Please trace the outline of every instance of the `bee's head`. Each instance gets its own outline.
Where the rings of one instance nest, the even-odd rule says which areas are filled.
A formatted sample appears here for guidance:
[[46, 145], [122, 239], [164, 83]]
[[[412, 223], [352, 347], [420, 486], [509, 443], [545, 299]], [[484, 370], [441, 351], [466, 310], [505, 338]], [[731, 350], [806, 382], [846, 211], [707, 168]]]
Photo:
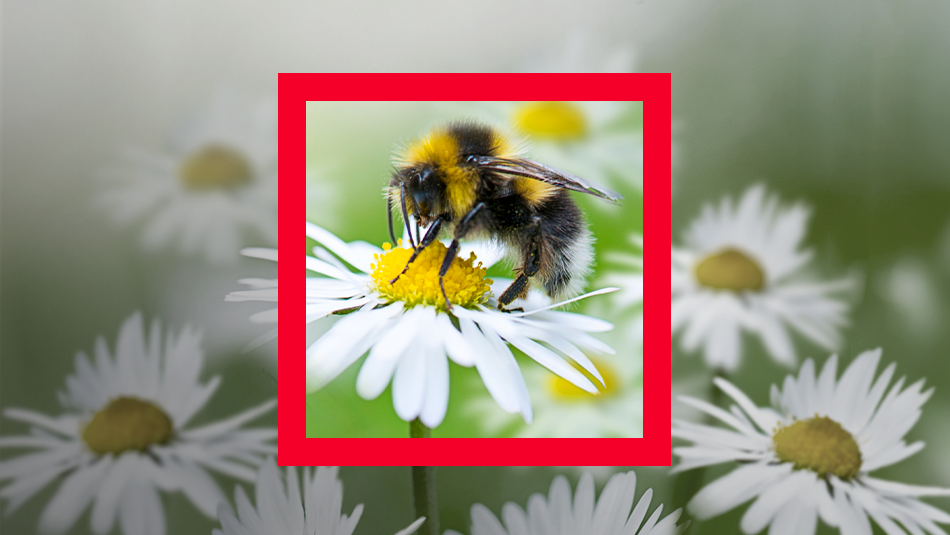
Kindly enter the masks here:
[[409, 211], [414, 214], [424, 223], [433, 219], [445, 211], [445, 185], [436, 166], [427, 165], [401, 170], [402, 185], [405, 189]]

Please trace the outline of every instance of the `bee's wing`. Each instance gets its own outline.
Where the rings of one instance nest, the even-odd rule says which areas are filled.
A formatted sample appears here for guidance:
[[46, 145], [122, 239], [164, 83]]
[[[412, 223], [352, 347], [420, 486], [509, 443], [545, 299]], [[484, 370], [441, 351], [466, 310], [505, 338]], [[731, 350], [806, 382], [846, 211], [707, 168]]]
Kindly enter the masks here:
[[623, 199], [622, 195], [606, 188], [594, 184], [578, 176], [555, 169], [534, 161], [520, 158], [514, 159], [509, 159], [486, 156], [478, 157], [478, 163], [481, 168], [503, 174], [513, 175], [538, 180], [565, 189], [590, 194], [614, 202]]

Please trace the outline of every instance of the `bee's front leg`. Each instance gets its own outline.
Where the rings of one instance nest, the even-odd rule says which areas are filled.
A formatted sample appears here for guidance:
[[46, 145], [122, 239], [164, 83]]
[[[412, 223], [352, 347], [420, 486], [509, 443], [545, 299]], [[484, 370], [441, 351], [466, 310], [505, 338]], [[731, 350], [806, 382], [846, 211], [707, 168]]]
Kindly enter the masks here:
[[390, 285], [395, 284], [399, 277], [407, 271], [410, 265], [426, 247], [436, 240], [441, 230], [443, 220], [441, 216], [438, 216], [433, 222], [420, 242], [419, 246], [413, 250], [412, 254], [407, 262], [405, 267], [397, 277], [390, 281]]
[[439, 272], [439, 283], [442, 294], [446, 304], [446, 310], [451, 311], [452, 305], [444, 289], [443, 278], [451, 266], [452, 262], [457, 255], [459, 247], [459, 241], [470, 231], [473, 224], [475, 215], [486, 206], [484, 202], [478, 202], [460, 221], [456, 227], [452, 241], [447, 251]]

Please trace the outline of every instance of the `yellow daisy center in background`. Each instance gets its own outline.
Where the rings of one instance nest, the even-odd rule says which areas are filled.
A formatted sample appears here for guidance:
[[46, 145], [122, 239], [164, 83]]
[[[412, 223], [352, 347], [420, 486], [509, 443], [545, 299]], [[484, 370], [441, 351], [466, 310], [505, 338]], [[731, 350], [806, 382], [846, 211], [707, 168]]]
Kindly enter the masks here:
[[149, 445], [166, 443], [171, 439], [173, 432], [173, 424], [164, 411], [150, 402], [130, 397], [120, 397], [113, 400], [93, 417], [83, 432], [82, 437], [90, 449], [101, 455], [109, 453], [117, 455], [128, 450], [145, 451]]
[[604, 385], [588, 372], [572, 361], [571, 364], [588, 378], [598, 389], [599, 396], [595, 396], [570, 382], [556, 375], [551, 375], [548, 381], [548, 388], [555, 398], [566, 401], [585, 401], [598, 400], [615, 395], [621, 390], [621, 383], [619, 374], [614, 367], [598, 359], [590, 359], [604, 379]]
[[[394, 249], [387, 243], [382, 246], [386, 253], [376, 255], [371, 274], [377, 292], [390, 302], [401, 301], [408, 307], [423, 305], [433, 306], [440, 310], [445, 311], [445, 303], [439, 284], [439, 272], [447, 250], [444, 244], [437, 241], [424, 249], [402, 275], [400, 274], [405, 267], [413, 251], [400, 247]], [[474, 265], [476, 257], [473, 252], [467, 260], [456, 257], [443, 278], [444, 292], [452, 304], [466, 308], [470, 308], [488, 301], [491, 279], [485, 279], [487, 270], [479, 263]], [[389, 283], [399, 275], [395, 285]]]
[[514, 116], [515, 125], [522, 131], [534, 137], [551, 139], [562, 141], [579, 139], [585, 136], [587, 132], [587, 122], [582, 109], [576, 104], [569, 102], [544, 101], [524, 104], [515, 111]]
[[252, 180], [252, 171], [251, 166], [244, 156], [236, 150], [220, 145], [208, 145], [188, 157], [182, 164], [180, 168], [180, 178], [183, 184], [189, 189], [201, 191], [217, 189], [226, 189], [246, 184]]
[[727, 248], [717, 253], [710, 255], [698, 264], [696, 268], [696, 277], [702, 285], [712, 288], [736, 291], [749, 290], [759, 290], [764, 284], [764, 273], [758, 264], [747, 255], [734, 248]]
[[781, 461], [794, 463], [796, 469], [809, 469], [824, 477], [831, 473], [843, 480], [849, 480], [859, 472], [862, 460], [860, 450], [852, 435], [842, 428], [840, 424], [826, 417], [816, 417], [798, 421], [789, 426], [779, 428], [773, 437], [776, 452]]

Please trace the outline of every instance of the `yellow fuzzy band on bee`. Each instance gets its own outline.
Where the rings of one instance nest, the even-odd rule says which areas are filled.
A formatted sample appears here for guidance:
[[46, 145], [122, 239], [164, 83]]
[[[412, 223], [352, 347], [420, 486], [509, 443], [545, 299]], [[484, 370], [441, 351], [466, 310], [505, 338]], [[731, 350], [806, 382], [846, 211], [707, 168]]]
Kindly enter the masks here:
[[525, 142], [520, 139], [515, 139], [507, 136], [497, 130], [493, 132], [492, 141], [495, 149], [492, 155], [502, 158], [516, 158], [522, 156], [525, 151]]
[[523, 177], [519, 177], [513, 180], [513, 189], [531, 204], [537, 205], [542, 203], [555, 194], [558, 188], [550, 184], [541, 181]]

